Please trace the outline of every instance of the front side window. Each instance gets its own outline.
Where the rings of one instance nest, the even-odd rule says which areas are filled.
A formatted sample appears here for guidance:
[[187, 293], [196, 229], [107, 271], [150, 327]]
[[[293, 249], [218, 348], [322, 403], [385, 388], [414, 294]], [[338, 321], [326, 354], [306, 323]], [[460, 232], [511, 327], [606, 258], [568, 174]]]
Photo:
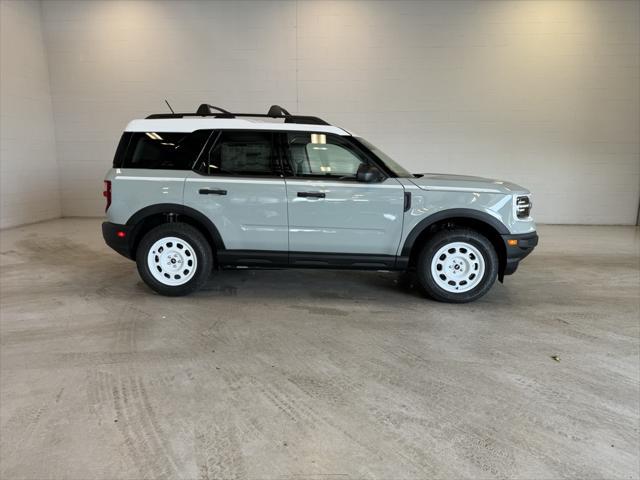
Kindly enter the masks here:
[[192, 132], [138, 132], [132, 133], [125, 153], [122, 159], [121, 168], [161, 169], [176, 170], [190, 170], [201, 152], [212, 131], [200, 130]]
[[201, 163], [199, 170], [202, 174], [211, 175], [223, 174], [232, 175], [265, 176], [275, 175], [277, 171], [276, 160], [272, 146], [272, 132], [221, 130], [217, 139], [212, 147]]
[[295, 176], [310, 177], [326, 177], [344, 179], [355, 179], [358, 170], [362, 164], [367, 164], [368, 160], [354, 145], [337, 135], [321, 133], [299, 132], [287, 133], [288, 147], [288, 159], [290, 170]]
[[388, 169], [392, 171], [397, 177], [406, 178], [413, 178], [413, 175], [389, 156], [374, 145], [369, 142], [361, 137], [357, 137], [356, 140], [363, 144], [366, 147], [384, 163]]

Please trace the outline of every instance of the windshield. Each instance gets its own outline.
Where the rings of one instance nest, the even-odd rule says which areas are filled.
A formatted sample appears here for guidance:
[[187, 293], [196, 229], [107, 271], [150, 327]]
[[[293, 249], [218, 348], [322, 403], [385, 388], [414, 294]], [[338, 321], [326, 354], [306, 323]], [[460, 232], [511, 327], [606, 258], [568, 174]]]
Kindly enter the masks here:
[[382, 160], [387, 167], [396, 175], [399, 177], [408, 178], [414, 177], [414, 175], [409, 172], [377, 147], [361, 137], [357, 137], [357, 140], [365, 146], [381, 160]]

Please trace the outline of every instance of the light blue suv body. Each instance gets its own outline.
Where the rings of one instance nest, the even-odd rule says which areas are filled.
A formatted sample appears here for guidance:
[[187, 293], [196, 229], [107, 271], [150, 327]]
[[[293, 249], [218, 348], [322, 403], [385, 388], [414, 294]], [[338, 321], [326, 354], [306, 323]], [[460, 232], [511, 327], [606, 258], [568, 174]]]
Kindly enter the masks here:
[[[130, 122], [119, 144], [113, 167], [106, 175], [107, 221], [102, 225], [106, 242], [121, 254], [136, 260], [142, 277], [156, 292], [178, 296], [196, 289], [209, 275], [202, 267], [286, 267], [406, 270], [426, 275], [421, 283], [430, 296], [443, 301], [469, 301], [484, 295], [495, 279], [514, 272], [519, 262], [537, 245], [536, 227], [530, 215], [530, 192], [516, 184], [476, 177], [409, 173], [370, 143], [315, 117], [294, 116], [274, 105], [267, 115], [234, 114], [203, 104], [196, 114], [161, 114]], [[478, 234], [482, 239], [460, 238], [454, 253], [443, 252], [444, 260], [421, 259], [421, 253], [434, 237], [447, 237], [441, 232]], [[182, 229], [189, 252], [162, 244], [162, 233], [149, 245], [142, 240], [154, 230]], [[210, 261], [198, 261], [199, 268], [186, 266], [200, 256], [211, 256]], [[192, 244], [206, 242], [202, 253]], [[435, 285], [426, 285], [431, 270]], [[184, 238], [174, 231], [170, 238]], [[199, 233], [200, 239], [185, 238]]]

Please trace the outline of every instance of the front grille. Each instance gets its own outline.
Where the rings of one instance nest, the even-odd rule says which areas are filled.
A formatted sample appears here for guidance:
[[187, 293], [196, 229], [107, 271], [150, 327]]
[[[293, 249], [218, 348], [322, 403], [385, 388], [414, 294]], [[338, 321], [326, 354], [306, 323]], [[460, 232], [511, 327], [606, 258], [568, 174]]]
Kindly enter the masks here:
[[519, 219], [524, 219], [529, 218], [532, 206], [530, 196], [516, 196], [515, 206], [516, 214]]

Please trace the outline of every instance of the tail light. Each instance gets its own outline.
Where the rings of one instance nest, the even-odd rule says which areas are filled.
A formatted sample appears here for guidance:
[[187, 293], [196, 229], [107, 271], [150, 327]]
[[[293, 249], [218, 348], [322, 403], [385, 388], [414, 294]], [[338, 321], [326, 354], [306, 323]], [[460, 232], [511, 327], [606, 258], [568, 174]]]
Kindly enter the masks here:
[[106, 204], [105, 211], [107, 211], [111, 204], [112, 197], [111, 182], [112, 181], [105, 180], [104, 183], [104, 188], [103, 195], [106, 199]]

